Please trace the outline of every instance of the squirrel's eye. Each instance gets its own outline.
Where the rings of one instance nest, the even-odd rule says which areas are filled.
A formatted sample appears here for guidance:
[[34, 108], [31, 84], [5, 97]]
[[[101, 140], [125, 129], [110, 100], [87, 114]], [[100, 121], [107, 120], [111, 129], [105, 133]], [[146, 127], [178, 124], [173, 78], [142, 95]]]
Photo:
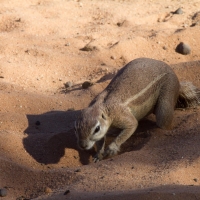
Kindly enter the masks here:
[[106, 118], [104, 114], [102, 114], [102, 117], [105, 121], [106, 119]]
[[100, 126], [97, 126], [95, 129], [94, 133], [95, 133], [99, 132], [100, 128]]

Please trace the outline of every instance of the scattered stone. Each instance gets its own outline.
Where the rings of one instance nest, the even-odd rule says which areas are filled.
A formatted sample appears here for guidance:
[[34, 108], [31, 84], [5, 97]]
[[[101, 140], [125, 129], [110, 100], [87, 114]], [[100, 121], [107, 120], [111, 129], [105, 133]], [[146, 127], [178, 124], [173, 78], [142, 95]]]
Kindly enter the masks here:
[[85, 89], [86, 89], [90, 87], [94, 84], [93, 83], [89, 81], [85, 81], [82, 85], [82, 88]]
[[64, 193], [64, 195], [66, 195], [70, 193], [70, 190], [66, 190]]
[[64, 84], [65, 88], [69, 88], [72, 87], [73, 83], [69, 81], [65, 83]]
[[97, 50], [97, 47], [95, 46], [86, 45], [86, 46], [78, 50], [85, 51], [90, 51]]
[[109, 57], [114, 60], [115, 60], [115, 57], [113, 56]]
[[129, 22], [126, 20], [121, 21], [123, 22], [118, 22], [116, 25], [119, 27], [125, 26], [129, 26]]
[[176, 47], [176, 52], [180, 53], [181, 54], [186, 55], [190, 54], [191, 50], [190, 46], [189, 45], [182, 42]]
[[46, 187], [44, 191], [46, 192], [44, 193], [48, 193], [46, 194], [52, 193], [52, 189], [48, 187]]
[[167, 50], [167, 47], [165, 46], [163, 46], [163, 50]]
[[66, 43], [65, 46], [70, 46], [70, 43]]
[[0, 76], [0, 78], [4, 78], [4, 76]]
[[0, 197], [3, 197], [7, 196], [7, 190], [5, 188], [1, 188], [3, 189], [0, 189]]
[[17, 22], [21, 22], [21, 18], [16, 19], [18, 20], [14, 20]]
[[177, 10], [172, 13], [174, 14], [183, 14], [183, 10], [180, 8], [177, 9]]
[[36, 121], [35, 124], [36, 125], [38, 126], [42, 124], [41, 123], [40, 121]]
[[123, 26], [123, 25], [125, 21], [125, 20], [122, 22], [118, 22], [117, 25], [119, 27]]
[[192, 179], [196, 182], [198, 182], [198, 179], [196, 178]]
[[81, 172], [81, 169], [76, 169], [75, 172]]

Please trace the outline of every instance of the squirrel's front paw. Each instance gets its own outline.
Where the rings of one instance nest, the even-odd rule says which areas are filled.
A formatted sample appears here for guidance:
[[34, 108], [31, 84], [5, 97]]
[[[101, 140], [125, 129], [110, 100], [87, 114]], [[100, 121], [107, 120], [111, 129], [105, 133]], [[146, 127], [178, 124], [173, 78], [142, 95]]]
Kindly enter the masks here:
[[96, 154], [93, 158], [93, 162], [95, 163], [100, 161], [104, 158], [103, 154], [99, 152], [99, 153]]
[[117, 154], [119, 150], [119, 148], [114, 141], [113, 143], [111, 143], [105, 151], [103, 155], [103, 157], [109, 157], [113, 156]]

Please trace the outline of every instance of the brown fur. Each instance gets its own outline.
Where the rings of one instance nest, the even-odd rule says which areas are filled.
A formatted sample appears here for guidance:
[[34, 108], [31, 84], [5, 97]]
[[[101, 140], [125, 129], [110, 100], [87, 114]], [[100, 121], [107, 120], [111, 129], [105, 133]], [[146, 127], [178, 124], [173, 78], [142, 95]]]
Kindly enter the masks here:
[[[100, 160], [107, 156], [111, 156], [115, 154], [120, 150], [120, 146], [134, 133], [138, 125], [138, 121], [150, 113], [154, 113], [156, 116], [156, 122], [159, 127], [165, 129], [171, 128], [175, 106], [195, 106], [199, 104], [199, 90], [189, 82], [183, 83], [179, 83], [178, 78], [170, 67], [165, 63], [161, 61], [145, 58], [140, 58], [132, 61], [119, 70], [117, 74], [103, 92], [98, 95], [90, 104], [88, 108], [84, 109], [79, 119], [76, 123], [76, 130], [79, 146], [84, 149], [90, 149], [97, 142], [98, 151], [94, 161]], [[104, 151], [105, 139], [107, 131], [110, 126], [114, 126], [123, 130], [121, 132], [115, 139]]]

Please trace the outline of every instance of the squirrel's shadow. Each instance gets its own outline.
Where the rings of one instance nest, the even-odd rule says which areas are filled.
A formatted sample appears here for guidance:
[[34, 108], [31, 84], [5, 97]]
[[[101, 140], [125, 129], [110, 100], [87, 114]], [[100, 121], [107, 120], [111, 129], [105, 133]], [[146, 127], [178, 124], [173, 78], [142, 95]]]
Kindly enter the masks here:
[[24, 147], [29, 154], [38, 162], [44, 164], [51, 164], [58, 163], [61, 158], [65, 155], [65, 148], [74, 149], [78, 152], [80, 159], [81, 164], [88, 164], [90, 156], [94, 153], [94, 150], [88, 151], [83, 151], [78, 148], [76, 136], [74, 132], [74, 121], [76, 120], [76, 116], [81, 112], [79, 111], [53, 111], [49, 112], [39, 115], [27, 115], [28, 122], [28, 126], [24, 133], [28, 136], [23, 139], [23, 143]]
[[[66, 152], [65, 149], [67, 148], [76, 150], [78, 152], [81, 164], [89, 164], [91, 156], [95, 155], [95, 150], [85, 151], [79, 149], [77, 145], [77, 139], [74, 132], [74, 123], [77, 117], [80, 113], [80, 111], [53, 111], [38, 115], [27, 115], [28, 122], [28, 126], [24, 133], [28, 136], [23, 139], [23, 143], [24, 147], [29, 154], [38, 162], [44, 164], [53, 164], [58, 163], [60, 159], [64, 156]], [[141, 121], [139, 126], [135, 134], [123, 145], [120, 154], [128, 151], [137, 150], [141, 149], [150, 139], [150, 135], [147, 130], [156, 127], [155, 122], [150, 121], [145, 119], [145, 121]], [[109, 132], [106, 142], [108, 144], [113, 140], [116, 135], [120, 133], [120, 130], [112, 129]]]

